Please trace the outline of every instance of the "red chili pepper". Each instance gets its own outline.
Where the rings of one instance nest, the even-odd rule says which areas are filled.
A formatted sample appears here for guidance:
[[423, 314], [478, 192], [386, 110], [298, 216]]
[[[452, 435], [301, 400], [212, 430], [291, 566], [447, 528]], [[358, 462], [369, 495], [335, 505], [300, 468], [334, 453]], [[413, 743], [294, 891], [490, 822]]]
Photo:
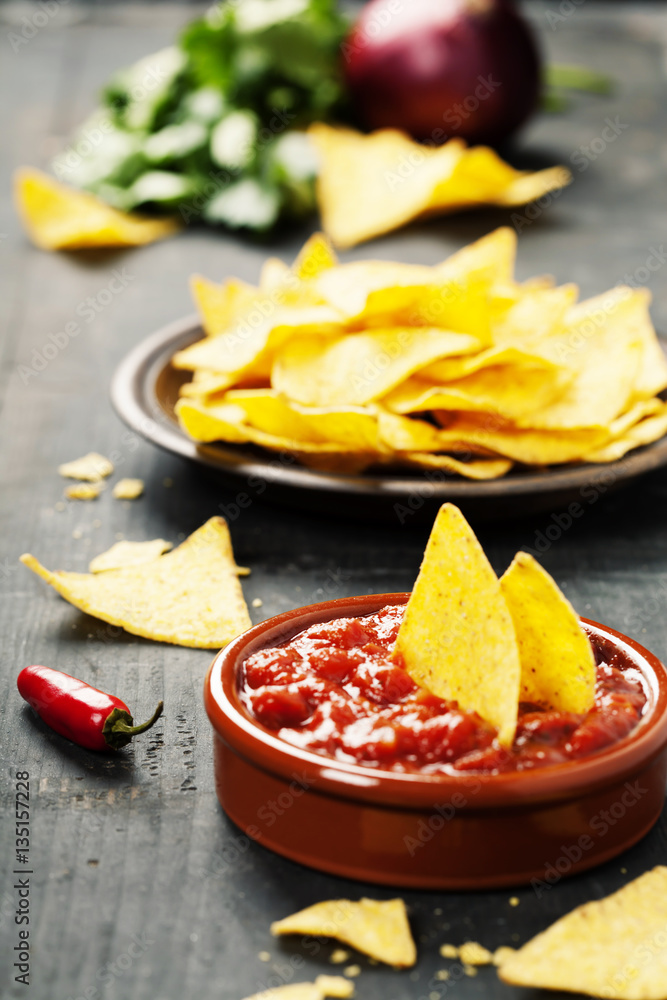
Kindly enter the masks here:
[[154, 714], [147, 722], [134, 727], [132, 715], [124, 702], [62, 672], [44, 666], [34, 665], [23, 669], [17, 679], [18, 691], [50, 728], [81, 746], [93, 750], [119, 749], [128, 744], [133, 736], [150, 728], [162, 714], [164, 702], [160, 701]]

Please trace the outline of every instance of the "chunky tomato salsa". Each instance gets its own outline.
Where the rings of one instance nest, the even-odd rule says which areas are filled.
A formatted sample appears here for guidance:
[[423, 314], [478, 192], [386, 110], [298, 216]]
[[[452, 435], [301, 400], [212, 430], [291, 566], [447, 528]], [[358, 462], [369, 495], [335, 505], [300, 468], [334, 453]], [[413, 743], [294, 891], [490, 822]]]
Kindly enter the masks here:
[[464, 711], [454, 702], [444, 701], [415, 684], [400, 663], [392, 660], [391, 654], [404, 613], [404, 606], [388, 606], [367, 617], [338, 619], [310, 627], [285, 644], [256, 652], [244, 662], [239, 680], [242, 702], [255, 718], [290, 744], [341, 760], [398, 772], [445, 773], [472, 771], [491, 773], [538, 768], [586, 756], [624, 738], [638, 723], [647, 705], [642, 673], [603, 640], [591, 635], [597, 663], [597, 681], [594, 707], [584, 715], [545, 710], [536, 705], [521, 703], [515, 739], [510, 749], [499, 746], [496, 730], [474, 713]]

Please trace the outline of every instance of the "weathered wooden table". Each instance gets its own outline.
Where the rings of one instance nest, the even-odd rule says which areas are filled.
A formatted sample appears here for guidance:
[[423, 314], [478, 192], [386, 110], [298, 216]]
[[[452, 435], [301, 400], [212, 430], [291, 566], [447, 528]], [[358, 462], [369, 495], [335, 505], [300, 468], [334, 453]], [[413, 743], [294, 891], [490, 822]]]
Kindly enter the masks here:
[[[13, 212], [6, 183], [0, 209], [0, 315], [2, 323], [1, 554], [3, 879], [0, 888], [0, 994], [4, 997], [181, 1000], [238, 1000], [270, 983], [309, 979], [330, 969], [328, 944], [303, 957], [297, 944], [269, 938], [269, 921], [320, 899], [367, 893], [386, 899], [393, 893], [320, 875], [244, 843], [218, 806], [213, 790], [210, 729], [202, 708], [202, 682], [211, 657], [208, 652], [165, 646], [124, 635], [110, 640], [103, 626], [68, 606], [17, 562], [20, 553], [32, 550], [48, 567], [84, 570], [90, 558], [120, 537], [181, 539], [233, 498], [200, 472], [143, 443], [120, 424], [107, 403], [108, 379], [125, 352], [158, 326], [192, 310], [186, 281], [191, 272], [256, 280], [266, 247], [199, 230], [138, 251], [93, 255], [50, 255], [30, 247]], [[523, 163], [570, 163], [575, 182], [541, 211], [518, 212], [520, 276], [551, 272], [593, 294], [625, 279], [652, 288], [656, 325], [667, 331], [664, 267], [667, 218], [667, 105], [664, 82], [667, 17], [662, 6], [554, 3], [529, 8], [549, 56], [611, 72], [618, 82], [614, 97], [580, 96], [565, 115], [539, 117], [520, 140]], [[43, 165], [90, 109], [97, 90], [115, 68], [167, 44], [194, 9], [180, 5], [74, 7], [55, 4], [55, 13], [14, 51], [7, 34], [39, 8], [11, 4], [1, 8], [0, 156], [4, 178], [19, 164]], [[247, 599], [262, 598], [254, 620], [327, 596], [408, 589], [416, 575], [426, 529], [328, 520], [255, 502], [230, 523], [238, 561], [253, 568], [244, 585]], [[490, 947], [522, 941], [580, 902], [605, 894], [667, 857], [665, 818], [641, 844], [614, 862], [543, 892], [501, 892], [473, 894], [405, 892], [421, 954], [415, 971], [399, 973], [360, 960], [359, 1000], [438, 1000], [446, 995], [509, 998], [516, 992], [498, 982], [494, 970], [438, 982], [434, 972], [451, 964], [437, 956], [440, 943], [477, 939]], [[611, 497], [601, 496], [544, 551], [543, 562], [583, 614], [630, 632], [658, 654], [667, 655], [667, 471]], [[113, 759], [82, 751], [48, 731], [21, 702], [14, 684], [19, 668], [34, 661], [72, 672], [124, 697], [142, 719], [163, 695], [165, 717], [152, 732]], [[409, 229], [349, 254], [430, 263], [510, 218], [510, 212], [475, 212]], [[63, 486], [56, 465], [93, 449], [113, 457], [118, 471], [146, 479], [146, 496], [132, 503], [113, 501], [109, 490], [96, 503], [69, 503], [59, 510]], [[16, 771], [29, 771], [31, 792], [30, 899], [31, 986], [15, 982], [16, 923], [14, 793]], [[548, 515], [481, 527], [481, 539], [498, 570], [555, 521]], [[268, 248], [290, 260], [306, 233], [301, 231]], [[81, 332], [67, 342], [56, 336], [74, 321]]]

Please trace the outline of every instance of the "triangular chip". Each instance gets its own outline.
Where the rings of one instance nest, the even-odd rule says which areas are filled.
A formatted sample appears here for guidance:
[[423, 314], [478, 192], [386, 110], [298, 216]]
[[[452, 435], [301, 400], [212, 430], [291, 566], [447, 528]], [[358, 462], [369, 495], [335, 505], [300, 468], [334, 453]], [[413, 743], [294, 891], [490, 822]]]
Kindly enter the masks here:
[[180, 225], [172, 219], [150, 219], [137, 215], [130, 215], [112, 208], [91, 194], [71, 189], [38, 170], [23, 168], [15, 174], [15, 196], [19, 212], [32, 241], [39, 247], [50, 250], [65, 249], [69, 250], [96, 247], [129, 246], [149, 243], [171, 235], [180, 229]]
[[457, 507], [446, 503], [439, 511], [426, 548], [420, 572], [407, 605], [394, 650], [413, 679], [443, 699], [456, 700], [463, 709], [475, 712], [498, 729], [500, 742], [511, 745], [516, 727], [519, 699], [520, 661], [514, 626], [497, 578], [472, 530]]
[[584, 904], [566, 915], [514, 953], [507, 956], [499, 968], [499, 978], [513, 985], [570, 991], [613, 1000], [665, 1000], [667, 990], [667, 867], [659, 866], [634, 880], [612, 895]]
[[336, 246], [349, 247], [397, 228], [416, 218], [484, 204], [518, 205], [529, 202], [569, 183], [572, 175], [565, 168], [557, 167], [533, 173], [520, 172], [508, 165], [489, 147], [466, 148], [464, 140], [455, 137], [441, 146], [425, 146], [396, 129], [382, 129], [366, 135], [351, 129], [316, 123], [308, 130], [320, 157], [317, 194], [324, 229]]
[[91, 452], [81, 458], [62, 464], [58, 468], [59, 474], [63, 477], [89, 482], [99, 482], [113, 473], [114, 467], [110, 460], [95, 452]]
[[593, 707], [595, 693], [596, 665], [592, 648], [575, 612], [552, 578], [529, 553], [519, 552], [499, 582], [514, 624], [521, 661], [521, 700], [563, 712], [586, 713]]
[[148, 541], [134, 542], [124, 540], [117, 542], [104, 552], [94, 558], [89, 565], [89, 573], [98, 573], [142, 564], [148, 562], [152, 562], [164, 553], [172, 549], [172, 544], [164, 539], [156, 539]]
[[228, 528], [223, 518], [213, 517], [174, 550], [148, 563], [94, 574], [86, 574], [47, 570], [30, 554], [22, 556], [20, 560], [55, 588], [64, 598], [82, 611], [136, 635], [160, 641], [198, 648], [217, 649], [251, 626], [251, 622], [238, 579]]
[[199, 275], [193, 275], [190, 280], [190, 289], [201, 318], [202, 325], [207, 336], [215, 337], [229, 328], [246, 311], [250, 309], [258, 295], [258, 289], [238, 279], [230, 278], [220, 286]]
[[377, 960], [396, 967], [409, 967], [416, 963], [416, 948], [411, 934], [404, 902], [399, 898], [386, 901], [379, 901], [363, 898], [358, 902], [342, 899], [318, 903], [272, 924], [271, 933], [275, 935], [294, 934], [322, 936], [334, 938]]
[[338, 264], [338, 260], [329, 241], [323, 233], [315, 233], [309, 238], [301, 249], [293, 265], [293, 272], [299, 280], [310, 280], [316, 277], [322, 272], [333, 268]]

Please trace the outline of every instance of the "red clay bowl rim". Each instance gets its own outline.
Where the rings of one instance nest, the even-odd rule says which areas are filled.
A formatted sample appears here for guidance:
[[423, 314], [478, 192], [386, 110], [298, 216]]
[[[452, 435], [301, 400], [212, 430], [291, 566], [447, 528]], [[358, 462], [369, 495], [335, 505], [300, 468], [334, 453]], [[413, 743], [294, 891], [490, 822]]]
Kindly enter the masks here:
[[253, 718], [239, 700], [236, 681], [237, 667], [255, 650], [286, 641], [312, 624], [342, 617], [370, 614], [387, 605], [403, 604], [410, 598], [408, 592], [346, 597], [301, 607], [266, 620], [243, 633], [217, 654], [207, 674], [204, 690], [205, 709], [216, 733], [238, 754], [265, 771], [325, 794], [372, 803], [419, 809], [447, 801], [454, 793], [475, 787], [470, 809], [528, 805], [539, 802], [563, 800], [633, 777], [667, 745], [667, 671], [659, 659], [636, 642], [611, 628], [581, 617], [588, 629], [608, 639], [639, 667], [647, 683], [649, 706], [638, 726], [624, 739], [593, 756], [537, 770], [488, 775], [470, 771], [463, 775], [398, 774], [340, 761], [292, 746]]

